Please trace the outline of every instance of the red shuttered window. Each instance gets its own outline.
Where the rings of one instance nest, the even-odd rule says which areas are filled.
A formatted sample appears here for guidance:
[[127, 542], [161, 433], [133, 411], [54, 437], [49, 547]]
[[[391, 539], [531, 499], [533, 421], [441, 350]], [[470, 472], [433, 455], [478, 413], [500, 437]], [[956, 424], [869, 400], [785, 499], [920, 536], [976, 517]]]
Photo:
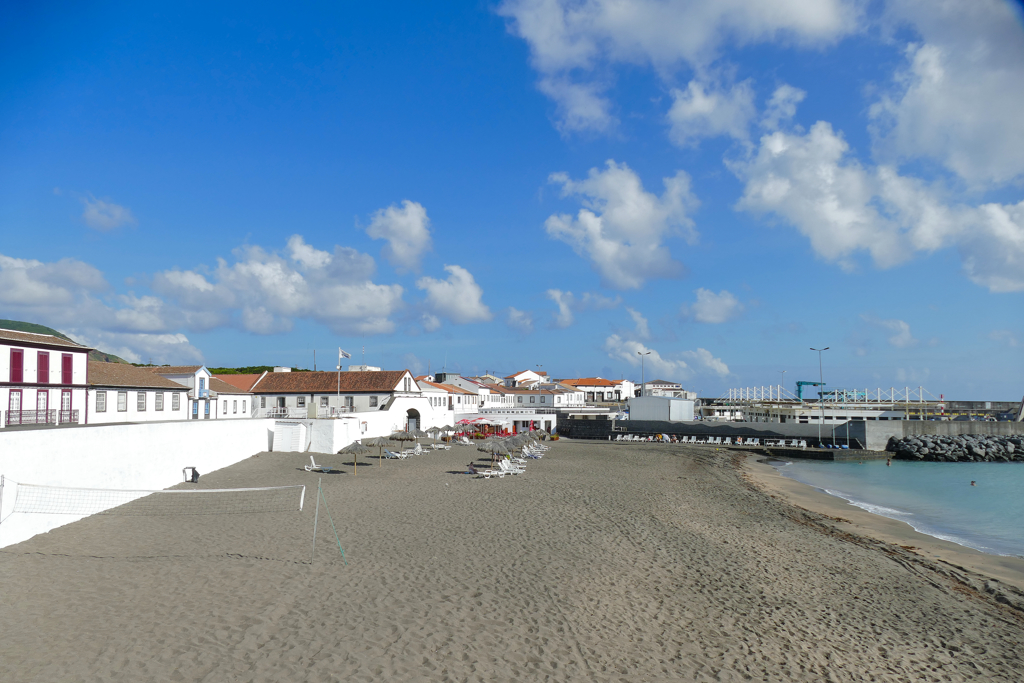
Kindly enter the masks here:
[[72, 384], [72, 354], [62, 354], [61, 383], [67, 385]]
[[49, 371], [49, 352], [39, 351], [37, 358], [37, 382], [41, 384], [47, 384], [50, 382]]
[[10, 382], [15, 383], [19, 383], [23, 382], [23, 374], [24, 354], [23, 350], [17, 349], [12, 349], [10, 359]]

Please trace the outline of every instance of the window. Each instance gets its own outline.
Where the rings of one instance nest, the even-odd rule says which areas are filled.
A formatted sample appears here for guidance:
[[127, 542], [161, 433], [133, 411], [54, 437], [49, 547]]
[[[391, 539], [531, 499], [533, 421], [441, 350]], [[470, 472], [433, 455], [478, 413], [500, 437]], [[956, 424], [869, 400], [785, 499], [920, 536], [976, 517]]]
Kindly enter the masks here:
[[117, 412], [127, 412], [127, 392], [118, 392], [117, 403]]
[[546, 398], [545, 396], [541, 396], [540, 399], [540, 403], [546, 403]]
[[11, 390], [9, 396], [9, 411], [14, 412], [20, 412], [21, 408], [21, 402], [22, 394], [21, 390]]
[[530, 403], [535, 403], [536, 401], [536, 397], [534, 396], [530, 396]]
[[172, 410], [177, 412], [180, 408], [180, 400], [179, 393], [175, 392], [176, 393], [172, 393]]
[[199, 378], [199, 391], [201, 392], [205, 391], [205, 378], [200, 377], [202, 378]]
[[242, 402], [242, 414], [245, 414], [246, 412], [246, 400], [243, 399]]
[[72, 384], [73, 359], [72, 354], [66, 354], [62, 354], [61, 383], [67, 385]]
[[260, 408], [266, 408], [266, 397], [261, 395], [260, 400]]
[[403, 385], [406, 392], [411, 391], [411, 382], [410, 378], [406, 377], [403, 381]]
[[523, 398], [522, 396], [516, 396], [518, 404], [523, 402]]
[[237, 414], [238, 410], [238, 402], [237, 400], [233, 400], [232, 405], [232, 412], [233, 414]]
[[351, 408], [352, 408], [354, 404], [354, 400], [352, 396], [346, 396], [344, 400], [345, 404], [346, 407]]
[[23, 368], [24, 354], [23, 350], [17, 349], [11, 349], [10, 362], [10, 382], [15, 383], [19, 383], [23, 382]]
[[304, 396], [300, 396], [296, 398], [296, 403], [297, 407], [301, 408], [305, 407], [306, 403], [306, 400]]
[[228, 401], [224, 399], [223, 404], [223, 413], [226, 414], [228, 413]]
[[63, 390], [61, 397], [61, 411], [70, 411], [72, 404], [72, 392], [69, 390]]
[[323, 396], [321, 397], [320, 398], [320, 407], [325, 408], [329, 407], [328, 406], [328, 398], [327, 396]]
[[140, 390], [137, 394], [137, 409], [140, 413], [146, 411], [146, 407], [147, 397], [146, 392]]
[[155, 396], [154, 407], [156, 411], [164, 411], [164, 392], [156, 392]]
[[50, 382], [49, 373], [49, 352], [40, 351], [38, 352], [37, 365], [37, 382], [41, 384], [47, 384]]
[[378, 397], [376, 396], [370, 396], [369, 399], [369, 406], [372, 407], [377, 407], [378, 405]]

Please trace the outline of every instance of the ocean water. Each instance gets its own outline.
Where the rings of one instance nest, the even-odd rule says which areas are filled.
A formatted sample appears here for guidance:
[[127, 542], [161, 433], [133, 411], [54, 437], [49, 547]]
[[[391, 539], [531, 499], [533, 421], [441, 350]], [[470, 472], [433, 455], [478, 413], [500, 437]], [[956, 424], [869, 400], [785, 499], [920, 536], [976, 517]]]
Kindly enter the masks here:
[[794, 462], [774, 463], [781, 474], [843, 499], [869, 512], [908, 523], [917, 531], [991, 554], [1024, 556], [1024, 463], [944, 463], [893, 461], [889, 468], [884, 460], [841, 462], [800, 460]]

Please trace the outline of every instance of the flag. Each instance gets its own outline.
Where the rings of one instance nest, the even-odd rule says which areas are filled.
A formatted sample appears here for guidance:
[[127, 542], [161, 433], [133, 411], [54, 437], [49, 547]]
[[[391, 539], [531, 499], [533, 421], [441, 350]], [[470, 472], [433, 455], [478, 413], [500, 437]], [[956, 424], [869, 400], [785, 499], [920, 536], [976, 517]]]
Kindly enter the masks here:
[[350, 353], [343, 351], [339, 346], [339, 364], [343, 358], [351, 358], [351, 354], [348, 354]]

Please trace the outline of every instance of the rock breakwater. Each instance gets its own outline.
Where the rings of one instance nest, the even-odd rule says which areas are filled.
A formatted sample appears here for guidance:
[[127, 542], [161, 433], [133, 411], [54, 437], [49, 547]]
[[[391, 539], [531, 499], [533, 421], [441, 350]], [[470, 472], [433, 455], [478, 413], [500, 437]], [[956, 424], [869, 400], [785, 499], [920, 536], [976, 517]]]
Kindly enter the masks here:
[[1024, 462], [1024, 437], [1013, 437], [972, 435], [955, 435], [951, 436], [913, 436], [900, 439], [891, 438], [885, 450], [894, 452], [896, 459], [918, 461], [961, 462], [1006, 462], [1017, 461]]

